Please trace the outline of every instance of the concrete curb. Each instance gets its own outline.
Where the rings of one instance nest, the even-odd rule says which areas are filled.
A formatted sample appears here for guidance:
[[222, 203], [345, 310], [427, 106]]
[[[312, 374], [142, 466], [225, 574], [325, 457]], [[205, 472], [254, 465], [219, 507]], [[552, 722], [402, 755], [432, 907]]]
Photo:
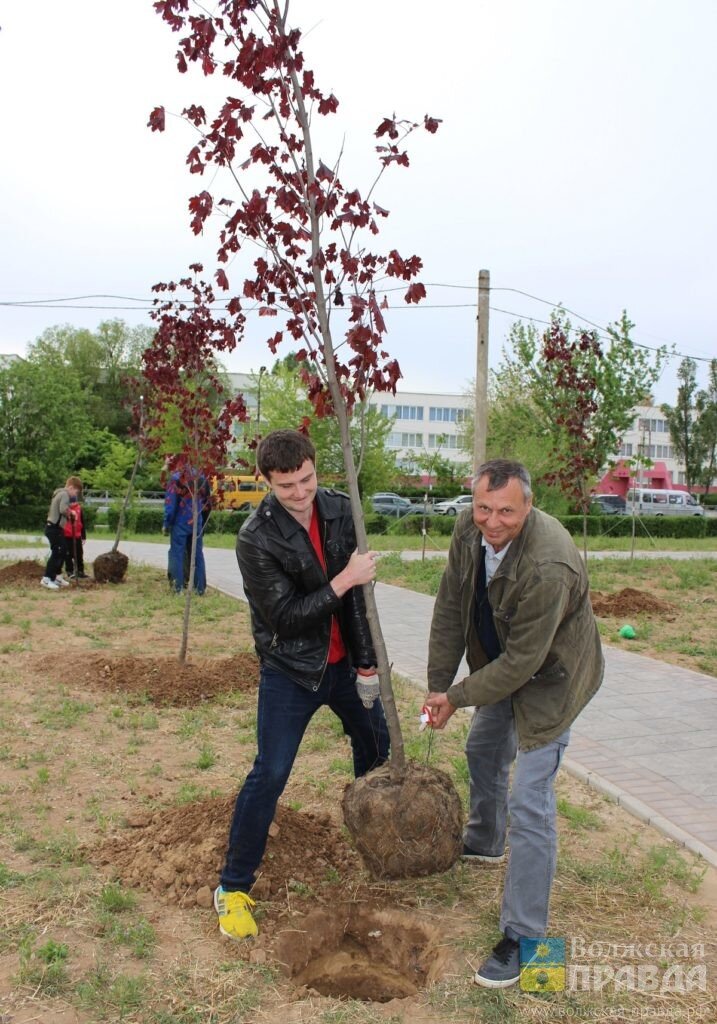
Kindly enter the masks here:
[[702, 858], [712, 866], [717, 867], [717, 852], [695, 838], [645, 803], [595, 772], [586, 768], [566, 755], [563, 759], [561, 766], [571, 775], [597, 791], [604, 794], [613, 802], [622, 807], [634, 817], [643, 822]]

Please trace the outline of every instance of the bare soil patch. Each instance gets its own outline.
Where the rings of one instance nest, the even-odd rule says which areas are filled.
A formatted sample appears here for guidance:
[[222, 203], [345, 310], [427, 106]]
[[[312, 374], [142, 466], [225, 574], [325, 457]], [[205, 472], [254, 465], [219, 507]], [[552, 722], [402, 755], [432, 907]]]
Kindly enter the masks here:
[[[127, 829], [88, 852], [89, 858], [129, 885], [153, 892], [170, 902], [182, 906], [212, 907], [212, 890], [217, 886], [226, 848], [228, 829], [235, 801], [234, 795], [207, 799], [150, 813], [136, 810], [127, 817]], [[312, 889], [314, 901], [331, 902], [336, 896], [331, 887], [340, 876], [345, 886], [352, 888], [362, 881], [359, 856], [328, 814], [298, 811], [280, 805], [271, 829], [267, 848], [252, 895], [263, 902], [273, 917], [284, 911], [287, 892], [293, 892], [296, 900], [301, 903], [302, 893]]]
[[[44, 566], [32, 560], [22, 560], [8, 565], [3, 565], [0, 569], [0, 587], [24, 587], [35, 586], [39, 584], [44, 574]], [[71, 580], [71, 587], [85, 590], [94, 588], [98, 586], [92, 578]]]
[[605, 594], [598, 592], [591, 592], [591, 603], [595, 615], [601, 617], [637, 615], [639, 614], [667, 616], [675, 612], [674, 606], [650, 594], [640, 590], [628, 587], [612, 594]]
[[[341, 798], [351, 778], [351, 751], [333, 715], [321, 713], [311, 723], [276, 818], [255, 890], [260, 933], [256, 943], [234, 944], [220, 937], [210, 899], [223, 858], [234, 797], [254, 758], [257, 672], [245, 606], [209, 590], [193, 612], [187, 680], [177, 674], [176, 650], [183, 605], [168, 595], [163, 574], [131, 566], [124, 584], [48, 593], [38, 586], [41, 565], [24, 563], [0, 568], [0, 756], [0, 1018], [16, 1024], [120, 1024], [310, 1024], [329, 1020], [349, 1024], [471, 1024], [496, 1018], [538, 1020], [546, 1007], [515, 990], [496, 1000], [471, 984], [472, 971], [497, 938], [503, 872], [463, 866], [420, 879], [373, 883], [342, 824]], [[569, 804], [590, 812], [595, 821], [588, 829], [561, 818], [561, 857], [554, 892], [551, 933], [607, 942], [706, 942], [711, 990], [690, 995], [691, 1021], [717, 1019], [711, 972], [717, 971], [714, 909], [703, 915], [698, 907], [714, 904], [714, 876], [704, 898], [671, 881], [663, 898], [653, 869], [648, 892], [642, 886], [645, 851], [665, 840], [575, 780], [561, 773], [557, 791]], [[445, 733], [429, 738], [414, 731], [421, 696], [397, 682], [397, 700], [411, 757], [449, 772], [466, 802], [463, 752], [468, 717], [455, 715]], [[65, 974], [55, 989], [47, 983], [48, 942], [67, 949]], [[105, 897], [108, 885], [136, 901], [126, 909], [109, 910]], [[607, 1019], [589, 993], [578, 995], [580, 1016]], [[646, 994], [640, 1006], [658, 1005]]]
[[255, 653], [242, 652], [227, 658], [206, 658], [181, 664], [176, 657], [160, 656], [152, 658], [140, 657], [129, 654], [122, 656], [74, 653], [70, 663], [58, 666], [56, 657], [50, 656], [39, 662], [41, 668], [53, 669], [59, 680], [68, 684], [82, 681], [91, 688], [114, 693], [124, 693], [141, 697], [159, 705], [191, 706], [231, 692], [253, 693], [258, 689], [259, 663]]

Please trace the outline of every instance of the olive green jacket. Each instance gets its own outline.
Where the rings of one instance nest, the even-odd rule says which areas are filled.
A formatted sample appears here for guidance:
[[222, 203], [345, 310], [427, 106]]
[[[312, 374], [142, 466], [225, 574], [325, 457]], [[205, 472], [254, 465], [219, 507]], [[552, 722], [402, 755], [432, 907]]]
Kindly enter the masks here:
[[[428, 690], [445, 693], [454, 707], [491, 705], [511, 695], [521, 749], [527, 750], [546, 744], [561, 734], [573, 721], [601, 685], [604, 663], [597, 625], [591, 607], [586, 567], [569, 534], [554, 518], [533, 508], [487, 588], [502, 652], [496, 660], [488, 662], [474, 627], [476, 575], [481, 553], [481, 533], [473, 523], [470, 510], [462, 514], [456, 523], [446, 568], [435, 603], [429, 643]], [[471, 674], [456, 683], [452, 682], [465, 652]]]

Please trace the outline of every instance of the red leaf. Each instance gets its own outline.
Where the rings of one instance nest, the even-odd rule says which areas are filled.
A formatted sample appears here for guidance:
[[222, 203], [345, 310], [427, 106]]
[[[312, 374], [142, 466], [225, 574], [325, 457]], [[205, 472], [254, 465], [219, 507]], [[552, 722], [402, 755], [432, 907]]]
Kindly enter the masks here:
[[421, 282], [410, 285], [404, 297], [407, 303], [419, 303], [426, 295], [425, 287]]
[[219, 287], [224, 290], [229, 290], [229, 284], [227, 276], [223, 269], [218, 269], [215, 274], [216, 280]]
[[432, 134], [436, 132], [440, 123], [442, 123], [442, 119], [438, 119], [425, 115], [424, 120], [424, 126], [427, 131]]
[[394, 139], [398, 137], [399, 133], [396, 127], [396, 123], [395, 119], [385, 118], [378, 127], [375, 133], [376, 138], [387, 134], [390, 138]]
[[165, 109], [163, 106], [155, 107], [151, 113], [147, 125], [153, 131], [163, 132], [165, 129]]
[[318, 110], [319, 109], [319, 114], [326, 115], [330, 113], [335, 113], [338, 107], [338, 99], [332, 94], [327, 98], [322, 98], [319, 102]]
[[324, 164], [321, 160], [315, 176], [317, 180], [332, 181], [334, 176], [333, 171]]
[[211, 213], [213, 205], [213, 200], [211, 194], [205, 190], [198, 195], [193, 197], [189, 201], [189, 209], [194, 215], [190, 222], [192, 229], [195, 234], [199, 234], [203, 228], [204, 222]]

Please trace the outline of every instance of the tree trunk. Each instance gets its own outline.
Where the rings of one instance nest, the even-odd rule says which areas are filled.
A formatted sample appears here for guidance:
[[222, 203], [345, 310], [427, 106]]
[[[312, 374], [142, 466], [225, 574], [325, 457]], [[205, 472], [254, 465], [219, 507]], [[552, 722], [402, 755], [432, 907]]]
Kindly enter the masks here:
[[[321, 251], [319, 218], [311, 192], [307, 190], [307, 205], [312, 235], [313, 275], [316, 297], [316, 307], [321, 335], [327, 381], [339, 427], [352, 513], [359, 552], [364, 553], [369, 550], [351, 442], [347, 408], [336, 373], [336, 365], [319, 257]], [[391, 745], [390, 763], [392, 774], [397, 777], [405, 771], [405, 755], [402, 733], [391, 682], [391, 671], [372, 584], [364, 584], [363, 589], [367, 619], [376, 656], [381, 698], [387, 723]], [[303, 134], [306, 154], [307, 182], [309, 190], [315, 179], [312, 139], [301, 87], [295, 72], [291, 75], [294, 97]]]
[[198, 527], [197, 522], [199, 506], [197, 485], [192, 491], [192, 535], [190, 555], [189, 577], [185, 594], [181, 640], [178, 658], [180, 664], [185, 664], [188, 649], [189, 627], [196, 559], [197, 531]]
[[124, 528], [125, 516], [131, 497], [133, 490], [135, 477], [141, 461], [142, 453], [141, 448], [137, 454], [130, 479], [119, 514], [117, 530], [115, 540], [111, 552], [117, 551], [122, 533]]

